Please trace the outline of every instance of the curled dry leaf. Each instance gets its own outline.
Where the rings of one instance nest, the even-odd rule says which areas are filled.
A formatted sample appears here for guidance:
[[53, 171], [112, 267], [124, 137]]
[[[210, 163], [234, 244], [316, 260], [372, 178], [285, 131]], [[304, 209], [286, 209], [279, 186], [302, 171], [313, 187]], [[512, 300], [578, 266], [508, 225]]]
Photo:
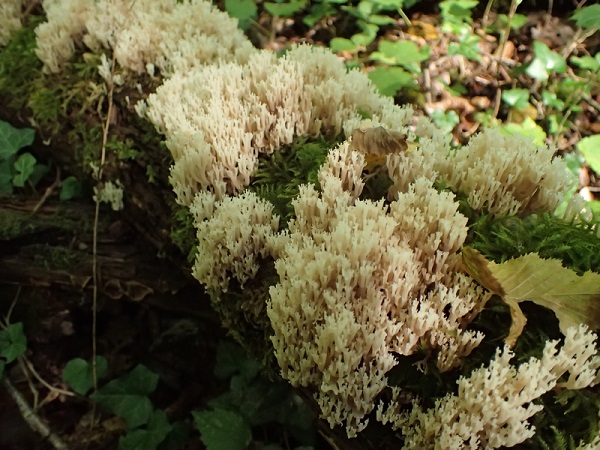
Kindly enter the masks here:
[[350, 146], [352, 150], [361, 152], [366, 154], [367, 168], [383, 164], [388, 154], [397, 153], [405, 151], [409, 148], [409, 144], [406, 134], [397, 131], [389, 130], [380, 126], [366, 129], [359, 128], [352, 131]]
[[507, 303], [511, 310], [512, 324], [508, 335], [505, 340], [508, 345], [513, 346], [525, 327], [526, 319], [518, 304], [523, 301], [531, 301], [553, 311], [559, 321], [561, 331], [564, 335], [567, 328], [581, 324], [585, 324], [594, 330], [600, 329], [600, 274], [589, 271], [579, 277], [573, 270], [563, 267], [558, 259], [543, 259], [535, 252], [498, 264], [487, 260], [474, 249], [466, 247], [462, 252], [464, 265], [468, 273], [488, 290], [498, 295]]

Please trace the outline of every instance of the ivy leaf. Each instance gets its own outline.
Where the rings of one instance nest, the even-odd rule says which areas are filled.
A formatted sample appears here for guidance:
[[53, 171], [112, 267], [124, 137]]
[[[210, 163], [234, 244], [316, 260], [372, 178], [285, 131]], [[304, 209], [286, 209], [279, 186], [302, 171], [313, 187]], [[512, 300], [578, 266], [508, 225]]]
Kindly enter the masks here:
[[578, 142], [576, 146], [578, 150], [582, 153], [588, 165], [598, 174], [600, 174], [600, 134], [596, 134], [598, 135], [589, 136], [582, 139]]
[[566, 70], [566, 60], [559, 54], [551, 50], [547, 45], [540, 41], [534, 41], [533, 45], [535, 58], [525, 71], [531, 77], [539, 81], [544, 81], [548, 79], [550, 73], [564, 73]]
[[16, 173], [13, 177], [13, 185], [16, 187], [24, 187], [25, 183], [30, 177], [33, 174], [36, 163], [35, 157], [29, 153], [25, 153], [20, 155], [13, 165]]
[[407, 69], [420, 74], [420, 62], [427, 60], [429, 57], [429, 47], [426, 46], [421, 49], [414, 42], [407, 40], [391, 42], [393, 41], [382, 40], [379, 44], [379, 50], [371, 54], [371, 59], [394, 65], [401, 65]]
[[60, 188], [59, 199], [62, 201], [66, 201], [81, 196], [83, 192], [82, 184], [73, 176], [69, 176], [61, 182]]
[[172, 428], [167, 419], [165, 412], [161, 410], [157, 410], [152, 413], [148, 420], [146, 429], [139, 429], [131, 431], [119, 439], [119, 450], [154, 450], [162, 443], [170, 432]]
[[225, 9], [230, 16], [238, 19], [241, 28], [245, 29], [249, 25], [249, 21], [257, 17], [257, 8], [256, 4], [254, 0], [225, 0], [224, 5]]
[[265, 10], [270, 14], [274, 16], [290, 17], [299, 12], [306, 6], [307, 2], [306, 0], [291, 0], [287, 3], [279, 3], [265, 2], [264, 5]]
[[600, 29], [600, 5], [591, 5], [579, 9], [573, 14], [572, 18], [580, 28], [593, 28]]
[[507, 344], [513, 345], [521, 334], [527, 321], [518, 304], [523, 301], [530, 301], [553, 311], [559, 321], [560, 331], [564, 334], [567, 328], [584, 323], [593, 330], [600, 329], [600, 275], [590, 271], [579, 277], [573, 270], [563, 267], [558, 259], [543, 259], [535, 252], [498, 264], [487, 260], [473, 248], [463, 248], [463, 260], [470, 275], [491, 292], [500, 296], [510, 306], [512, 322], [509, 334], [506, 338]]
[[92, 399], [102, 406], [106, 408], [125, 420], [129, 428], [133, 428], [147, 423], [153, 411], [153, 407], [148, 395], [154, 391], [157, 385], [159, 377], [144, 366], [140, 364], [130, 372], [124, 376], [108, 383], [91, 396]]
[[329, 46], [332, 52], [339, 52], [348, 51], [352, 52], [357, 50], [357, 46], [354, 42], [349, 39], [343, 38], [333, 38], [330, 42]]
[[22, 148], [30, 145], [33, 143], [35, 136], [35, 131], [32, 129], [16, 129], [6, 121], [0, 121], [0, 160], [9, 158], [17, 153]]
[[379, 66], [367, 74], [369, 78], [377, 87], [382, 95], [393, 96], [404, 87], [413, 87], [415, 83], [414, 76], [400, 67], [391, 67]]
[[[65, 383], [71, 387], [76, 394], [85, 395], [94, 384], [93, 381], [93, 369], [92, 364], [81, 358], [75, 358], [67, 363], [64, 369], [62, 378]], [[98, 379], [105, 375], [108, 367], [106, 358], [102, 356], [96, 356], [96, 373]]]
[[529, 103], [529, 91], [526, 89], [522, 89], [517, 88], [513, 89], [502, 91], [502, 100], [508, 105], [515, 108], [520, 109], [524, 109]]
[[196, 427], [200, 432], [202, 441], [208, 450], [245, 450], [250, 442], [252, 437], [251, 430], [249, 426], [242, 416], [235, 412], [223, 409], [217, 409], [210, 411], [193, 412], [194, 422]]
[[23, 324], [20, 322], [11, 324], [5, 329], [0, 332], [0, 356], [6, 360], [6, 363], [10, 363], [23, 354], [24, 354], [27, 349], [27, 339], [23, 331]]

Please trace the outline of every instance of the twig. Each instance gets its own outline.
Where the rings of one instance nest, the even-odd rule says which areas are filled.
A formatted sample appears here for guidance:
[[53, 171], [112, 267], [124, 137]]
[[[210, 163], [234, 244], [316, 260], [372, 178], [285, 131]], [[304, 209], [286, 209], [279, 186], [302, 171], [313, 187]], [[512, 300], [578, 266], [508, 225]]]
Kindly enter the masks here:
[[51, 385], [41, 377], [29, 359], [23, 356], [20, 357], [30, 373], [44, 386], [49, 390], [56, 393], [67, 396], [73, 397], [76, 395], [69, 391], [64, 390]]
[[56, 450], [68, 450], [69, 448], [66, 443], [47, 426], [35, 413], [31, 408], [18, 390], [13, 385], [6, 374], [2, 377], [2, 382], [6, 390], [15, 402], [23, 418], [33, 431], [40, 435], [43, 439], [48, 441]]
[[59, 167], [57, 167], [56, 175], [55, 179], [51, 185], [47, 187], [44, 193], [41, 198], [38, 202], [34, 207], [31, 214], [34, 215], [45, 202], [55, 189], [60, 186], [61, 182], [60, 177], [61, 173]]

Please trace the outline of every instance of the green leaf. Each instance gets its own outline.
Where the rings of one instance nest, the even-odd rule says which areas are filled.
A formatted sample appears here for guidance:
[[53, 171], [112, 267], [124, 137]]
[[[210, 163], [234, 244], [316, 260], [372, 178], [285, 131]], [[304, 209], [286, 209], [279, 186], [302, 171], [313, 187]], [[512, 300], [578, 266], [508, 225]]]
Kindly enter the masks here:
[[544, 90], [542, 93], [542, 98], [543, 104], [552, 108], [558, 111], [563, 111], [565, 107], [565, 103], [562, 99], [558, 98], [557, 94], [548, 90]]
[[447, 21], [472, 23], [471, 10], [480, 3], [476, 0], [446, 0], [439, 3], [439, 5], [443, 19]]
[[34, 168], [36, 164], [36, 160], [34, 156], [29, 153], [24, 153], [14, 162], [13, 166], [16, 172], [13, 178], [13, 185], [16, 187], [23, 187], [34, 171]]
[[586, 70], [590, 70], [594, 72], [600, 72], [600, 53], [597, 53], [595, 57], [589, 56], [577, 57], [579, 56], [574, 56], [570, 58], [570, 62], [581, 69]]
[[0, 121], [0, 160], [7, 159], [17, 153], [22, 148], [31, 145], [35, 138], [35, 130], [26, 128], [24, 129], [17, 129], [13, 127], [8, 122]]
[[435, 110], [429, 115], [435, 124], [447, 133], [452, 133], [454, 127], [460, 123], [460, 119], [456, 111], [452, 110], [445, 111], [439, 110]]
[[[62, 379], [76, 394], [85, 395], [93, 386], [93, 369], [92, 364], [81, 358], [75, 358], [67, 363], [63, 371]], [[96, 356], [96, 374], [98, 379], [104, 376], [107, 371], [107, 361], [105, 357], [101, 356]]]
[[91, 396], [92, 399], [102, 406], [106, 408], [125, 420], [129, 428], [134, 428], [144, 424], [148, 421], [153, 410], [152, 404], [147, 396], [154, 391], [157, 385], [159, 377], [144, 366], [140, 364], [130, 372], [124, 376], [108, 383]]
[[333, 38], [329, 44], [330, 49], [334, 52], [351, 51], [357, 51], [357, 45], [352, 41], [348, 39], [344, 38]]
[[481, 57], [481, 52], [479, 48], [479, 43], [481, 39], [479, 36], [472, 34], [465, 34], [459, 41], [459, 43], [453, 42], [449, 45], [448, 50], [449, 55], [460, 55], [464, 56], [468, 59], [474, 61], [480, 61]]
[[222, 409], [217, 409], [210, 411], [193, 412], [194, 422], [201, 435], [201, 439], [208, 450], [245, 450], [249, 444], [252, 438], [251, 429], [242, 416], [235, 412]]
[[579, 9], [573, 14], [572, 18], [580, 28], [593, 28], [600, 29], [600, 5], [591, 5]]
[[59, 198], [61, 201], [65, 201], [82, 196], [83, 191], [82, 187], [77, 178], [73, 176], [69, 176], [61, 182]]
[[526, 89], [522, 89], [516, 88], [514, 89], [506, 90], [502, 92], [502, 100], [508, 105], [515, 108], [519, 109], [523, 109], [527, 107], [529, 102], [529, 91]]
[[566, 60], [559, 54], [549, 49], [547, 45], [540, 41], [534, 41], [533, 45], [535, 58], [525, 71], [531, 77], [539, 81], [546, 81], [551, 73], [564, 73], [566, 70]]
[[6, 360], [6, 363], [10, 363], [17, 359], [20, 356], [24, 354], [27, 349], [27, 339], [24, 333], [22, 322], [11, 324], [5, 329], [0, 331], [0, 356]]
[[406, 40], [393, 42], [386, 40], [382, 40], [379, 44], [379, 50], [372, 53], [370, 59], [383, 62], [387, 64], [396, 65], [400, 65], [413, 72], [420, 73], [420, 63], [429, 58], [429, 47], [426, 46], [421, 49], [414, 42]]
[[362, 20], [360, 20], [356, 23], [361, 27], [362, 31], [351, 36], [350, 40], [356, 44], [356, 45], [365, 47], [372, 43], [375, 39], [380, 28], [376, 25], [368, 23]]
[[513, 345], [522, 332], [526, 319], [517, 303], [530, 301], [553, 311], [559, 321], [560, 328], [564, 335], [567, 328], [584, 324], [595, 330], [600, 329], [600, 275], [590, 271], [579, 277], [573, 270], [563, 267], [559, 259], [543, 259], [535, 252], [498, 264], [487, 260], [473, 248], [463, 248], [463, 260], [471, 276], [493, 293], [499, 295], [511, 309], [512, 325], [505, 342]]
[[287, 3], [279, 3], [265, 2], [264, 5], [265, 10], [270, 14], [274, 16], [290, 17], [299, 12], [306, 6], [308, 0], [291, 0]]
[[414, 87], [415, 83], [414, 76], [410, 73], [399, 67], [384, 67], [380, 66], [368, 73], [369, 79], [375, 84], [382, 95], [393, 96], [404, 87]]
[[167, 419], [165, 412], [161, 410], [157, 410], [152, 413], [148, 420], [146, 429], [139, 429], [131, 431], [119, 439], [119, 450], [155, 450], [166, 438], [172, 428]]
[[225, 0], [224, 5], [225, 9], [230, 16], [238, 19], [240, 28], [245, 29], [248, 27], [250, 20], [257, 17], [257, 8], [256, 4], [254, 0]]
[[600, 134], [595, 135], [583, 138], [578, 142], [576, 146], [578, 150], [582, 153], [588, 165], [598, 174], [600, 174]]
[[500, 126], [500, 130], [508, 135], [519, 134], [531, 138], [532, 142], [539, 146], [543, 146], [545, 144], [546, 134], [544, 130], [532, 119], [530, 117], [526, 117], [521, 124], [514, 123], [510, 123]]
[[256, 377], [260, 370], [260, 364], [247, 353], [241, 346], [229, 341], [220, 341], [217, 348], [216, 362], [214, 372], [215, 376], [220, 379], [226, 379], [231, 377], [236, 374], [241, 374], [244, 380], [248, 381]]

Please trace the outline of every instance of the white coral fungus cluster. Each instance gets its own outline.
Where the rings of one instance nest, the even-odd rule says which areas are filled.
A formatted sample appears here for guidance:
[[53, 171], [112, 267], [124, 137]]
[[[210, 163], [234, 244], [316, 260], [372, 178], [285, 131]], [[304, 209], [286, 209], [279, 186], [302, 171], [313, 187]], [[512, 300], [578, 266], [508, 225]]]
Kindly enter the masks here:
[[373, 119], [400, 127], [406, 125], [411, 115], [411, 109], [394, 107], [391, 99], [380, 96], [367, 77], [358, 71], [347, 71], [343, 63], [327, 49], [305, 46], [295, 46], [279, 59], [272, 52], [258, 52], [252, 55], [246, 64], [224, 63], [198, 68], [188, 72], [175, 74], [151, 95], [145, 104], [138, 104], [137, 112], [148, 118], [166, 138], [166, 142], [175, 160], [171, 180], [180, 202], [188, 205], [196, 192], [209, 189], [220, 198], [226, 194], [238, 194], [246, 188], [256, 167], [259, 153], [270, 153], [293, 140], [295, 136], [335, 136], [342, 132], [347, 123], [360, 123], [362, 113], [373, 114]]
[[432, 180], [441, 180], [454, 191], [466, 194], [471, 207], [477, 210], [486, 210], [492, 216], [498, 217], [536, 211], [553, 211], [560, 203], [569, 189], [573, 186], [574, 178], [561, 158], [554, 157], [555, 149], [547, 146], [537, 146], [527, 137], [516, 135], [510, 136], [497, 129], [486, 129], [473, 137], [466, 146], [451, 151], [449, 137], [444, 135], [425, 120], [421, 120], [416, 131], [420, 139], [418, 147], [414, 151], [391, 155], [388, 159], [388, 168], [390, 176], [394, 182], [392, 192], [405, 190], [407, 185], [418, 176], [425, 176]]
[[357, 200], [342, 188], [342, 180], [329, 174], [325, 165], [320, 178], [323, 190], [321, 194], [312, 186], [302, 187], [299, 197], [293, 202], [296, 218], [290, 222], [289, 233], [279, 237], [277, 243], [281, 255], [275, 265], [281, 281], [271, 289], [268, 313], [274, 330], [273, 343], [283, 377], [296, 386], [313, 386], [323, 414], [332, 426], [345, 424], [348, 435], [353, 437], [366, 426], [365, 416], [374, 409], [377, 397], [387, 385], [386, 373], [398, 363], [395, 355], [410, 355], [421, 345], [439, 350], [438, 364], [441, 370], [448, 370], [480, 343], [482, 335], [462, 330], [461, 322], [485, 297], [471, 280], [457, 272], [457, 252], [466, 237], [466, 219], [460, 214], [451, 194], [437, 192], [428, 180], [421, 178], [389, 205], [379, 202]]
[[3, 46], [7, 44], [13, 32], [21, 28], [22, 24], [21, 22], [22, 8], [31, 3], [32, 0], [3, 0], [0, 3], [0, 46]]
[[215, 297], [228, 290], [230, 279], [234, 279], [241, 285], [254, 278], [259, 269], [261, 260], [271, 255], [269, 240], [278, 230], [279, 218], [273, 214], [273, 207], [270, 203], [260, 199], [253, 193], [247, 192], [238, 197], [227, 197], [219, 201], [209, 192], [198, 193], [190, 209], [196, 222], [198, 241], [196, 261], [193, 268], [193, 274], [206, 288]]
[[37, 42], [37, 55], [44, 63], [46, 70], [54, 73], [59, 72], [74, 54], [76, 46], [84, 43], [90, 50], [111, 49], [117, 62], [122, 68], [138, 73], [146, 72], [153, 75], [157, 67], [163, 75], [178, 72], [185, 72], [195, 65], [210, 63], [220, 60], [244, 60], [254, 49], [237, 25], [227, 14], [218, 10], [209, 0], [185, 0], [181, 2], [174, 0], [44, 0], [43, 4], [48, 20], [36, 28]]
[[526, 421], [544, 408], [534, 401], [556, 387], [578, 389], [596, 385], [600, 382], [600, 359], [596, 342], [597, 336], [582, 324], [567, 330], [562, 347], [557, 351], [558, 341], [550, 341], [546, 344], [541, 359], [532, 358], [527, 362], [518, 366], [510, 365], [510, 359], [514, 356], [508, 347], [498, 351], [488, 366], [476, 370], [467, 378], [459, 378], [457, 394], [450, 394], [437, 401], [433, 408], [425, 410], [416, 402], [410, 412], [398, 414], [394, 409], [396, 404], [387, 410], [380, 406], [378, 413], [379, 419], [385, 423], [390, 422], [404, 434], [406, 440], [403, 448], [408, 450], [417, 449], [451, 450], [458, 449], [493, 449], [503, 447], [511, 447], [533, 436], [536, 430]]

